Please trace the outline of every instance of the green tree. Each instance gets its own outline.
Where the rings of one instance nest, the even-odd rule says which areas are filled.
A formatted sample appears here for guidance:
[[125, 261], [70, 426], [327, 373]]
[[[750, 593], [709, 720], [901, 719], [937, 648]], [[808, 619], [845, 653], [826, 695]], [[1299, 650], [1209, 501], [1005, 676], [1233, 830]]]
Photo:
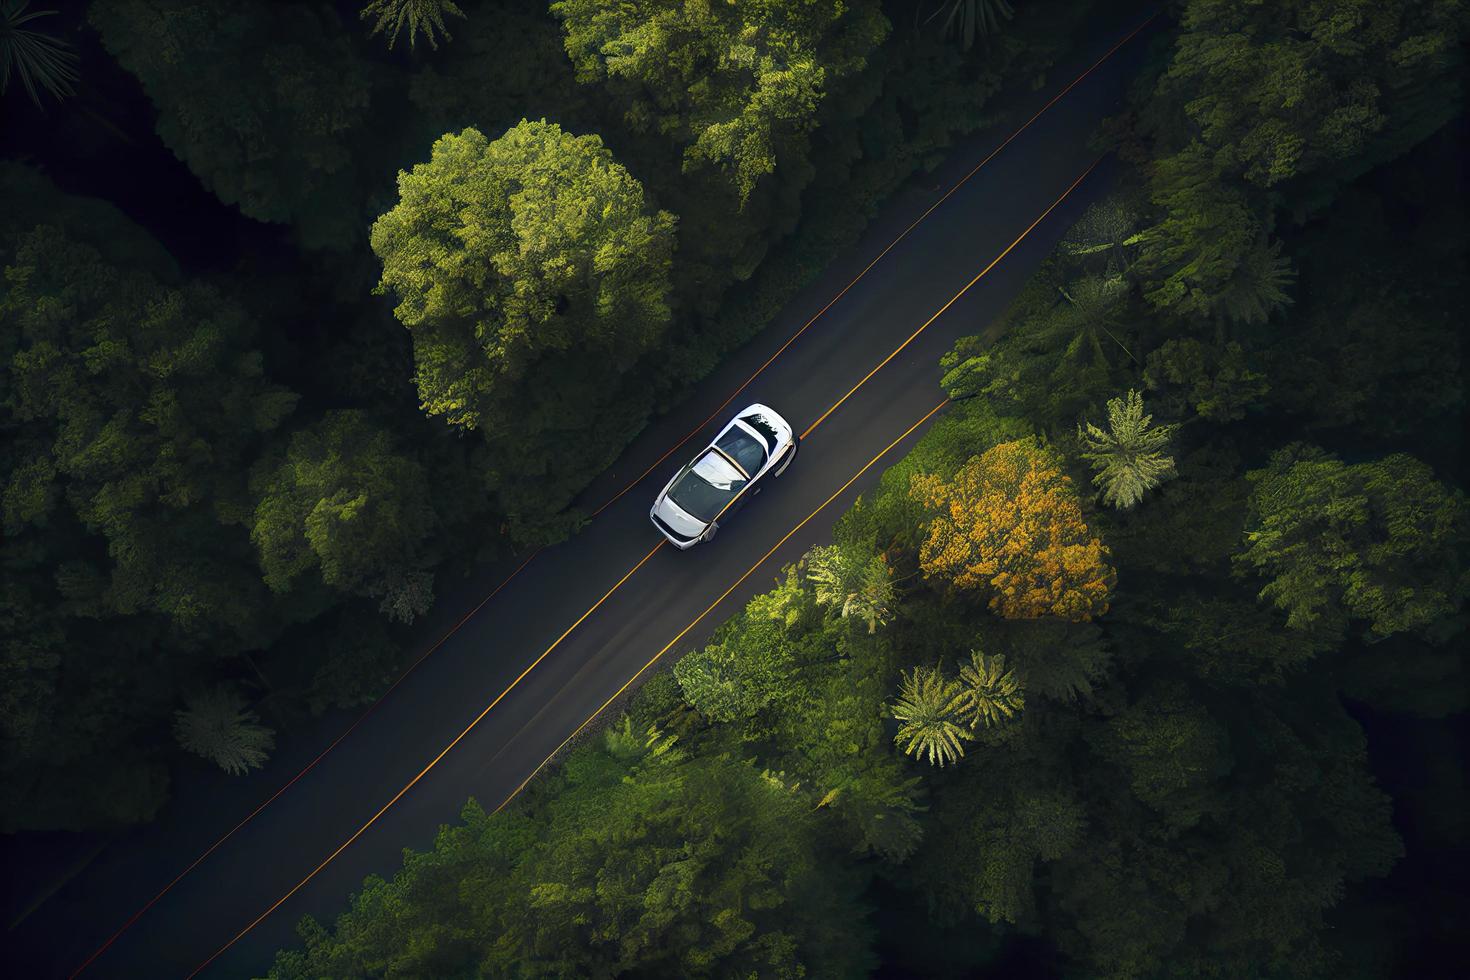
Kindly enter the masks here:
[[626, 724], [569, 757], [551, 795], [529, 813], [516, 808], [490, 816], [471, 802], [459, 825], [442, 830], [432, 852], [411, 855], [391, 883], [373, 877], [330, 933], [309, 919], [302, 926], [306, 949], [280, 954], [271, 975], [277, 978], [347, 975], [421, 976], [474, 974], [530, 977], [643, 975], [843, 977], [862, 974], [874, 964], [867, 950], [858, 876], [823, 860], [817, 816], [801, 796], [778, 779], [723, 756], [689, 757], [663, 739], [638, 736]]
[[368, 134], [370, 80], [366, 64], [353, 54], [349, 38], [329, 5], [312, 2], [279, 5], [243, 0], [104, 0], [89, 6], [88, 15], [110, 53], [138, 79], [158, 110], [158, 135], [221, 200], [257, 220], [296, 224], [308, 246], [344, 246], [362, 235], [356, 162], [372, 149]]
[[1191, 410], [1204, 419], [1223, 422], [1242, 419], [1252, 409], [1261, 406], [1271, 386], [1265, 373], [1257, 368], [1257, 359], [1249, 355], [1238, 342], [1228, 342], [1222, 347], [1204, 343], [1193, 337], [1170, 339], [1147, 355], [1144, 379], [1155, 405], [1162, 401], [1171, 415], [1180, 416]]
[[73, 84], [76, 80], [77, 57], [66, 44], [38, 31], [22, 26], [42, 17], [55, 14], [52, 10], [27, 11], [30, 0], [3, 0], [0, 4], [0, 97], [7, 92], [13, 73], [35, 105], [40, 108], [42, 91], [58, 100], [74, 93]]
[[995, 342], [982, 335], [963, 339], [940, 362], [946, 370], [941, 383], [953, 399], [982, 396], [1002, 412], [1030, 419], [1032, 429], [1070, 429], [1081, 412], [1118, 387], [1125, 376], [1123, 366], [1134, 362], [1127, 325], [1131, 324], [1129, 282], [1120, 274], [1091, 274], [1070, 280], [1050, 262], [1006, 313], [1003, 334]]
[[958, 675], [958, 696], [955, 706], [961, 717], [968, 717], [969, 726], [973, 731], [983, 723], [985, 727], [1003, 724], [1015, 717], [1025, 704], [1024, 687], [1013, 670], [1007, 670], [1004, 654], [991, 656], [976, 650], [971, 652], [969, 660], [961, 664]]
[[95, 250], [54, 227], [39, 227], [22, 239], [5, 274], [6, 289], [0, 297], [0, 362], [6, 366], [4, 409], [16, 440], [5, 491], [7, 536], [33, 535], [41, 542], [73, 518], [104, 543], [102, 553], [56, 556], [64, 592], [94, 615], [156, 613], [185, 635], [223, 634], [221, 644], [248, 638], [260, 610], [260, 595], [242, 573], [239, 525], [247, 505], [241, 475], [263, 434], [272, 431], [293, 408], [297, 396], [263, 379], [261, 353], [253, 348], [255, 324], [216, 291], [200, 285], [163, 287], [145, 273], [108, 265]]
[[678, 0], [643, 0], [611, 5], [595, 0], [556, 0], [550, 9], [564, 24], [566, 50], [583, 82], [607, 81], [627, 106], [626, 119], [635, 130], [657, 132], [683, 148], [685, 170], [716, 167], [735, 189], [743, 206], [760, 179], [776, 170], [778, 160], [804, 156], [805, 136], [815, 125], [819, 104], [847, 77], [865, 68], [867, 55], [883, 40], [889, 27], [876, 2], [840, 3], [829, 0], [758, 0], [749, 3], [689, 5]]
[[1144, 494], [1175, 474], [1173, 457], [1163, 454], [1177, 427], [1172, 425], [1152, 426], [1152, 415], [1145, 415], [1142, 397], [1136, 390], [1129, 390], [1125, 398], [1113, 398], [1108, 401], [1108, 430], [1103, 430], [1089, 422], [1078, 426], [1078, 439], [1086, 449], [1081, 455], [1098, 471], [1094, 477], [1094, 484], [1102, 488], [1104, 502], [1120, 509], [1129, 509], [1139, 502]]
[[573, 136], [554, 124], [524, 121], [493, 142], [472, 128], [437, 140], [429, 162], [399, 176], [399, 202], [374, 224], [370, 241], [384, 266], [380, 288], [397, 296], [396, 316], [412, 332], [417, 384], [423, 409], [458, 427], [479, 431], [487, 441], [490, 485], [513, 520], [529, 525], [562, 509], [593, 474], [610, 461], [648, 410], [647, 390], [635, 390], [624, 376], [660, 340], [670, 319], [669, 284], [674, 218], [647, 208], [642, 187], [594, 136]]
[[1098, 626], [1091, 623], [1075, 623], [1059, 618], [1042, 618], [1031, 620], [998, 620], [984, 624], [985, 648], [999, 650], [1023, 692], [1061, 702], [1070, 702], [1093, 694], [1096, 686], [1107, 677], [1113, 658]]
[[247, 709], [245, 699], [236, 692], [224, 687], [218, 687], [186, 698], [186, 707], [175, 713], [174, 733], [181, 747], [214, 763], [231, 774], [239, 775], [264, 765], [274, 744], [274, 732], [258, 723], [260, 717], [254, 712]]
[[326, 584], [347, 593], [380, 598], [382, 610], [392, 619], [409, 621], [426, 611], [432, 598], [432, 577], [425, 545], [435, 523], [428, 480], [418, 461], [396, 451], [390, 433], [374, 425], [360, 410], [332, 411], [316, 424], [293, 435], [283, 460], [262, 465], [253, 482], [258, 496], [252, 529], [266, 581], [277, 594], [289, 592], [301, 574], [315, 569]]
[[1443, 486], [1424, 463], [1402, 453], [1350, 465], [1316, 448], [1295, 443], [1273, 454], [1269, 467], [1252, 472], [1251, 516], [1237, 566], [1268, 578], [1259, 595], [1287, 613], [1288, 626], [1302, 630], [1323, 619], [1348, 617], [1366, 621], [1372, 634], [1381, 637], [1402, 631], [1425, 630], [1457, 611], [1470, 592], [1470, 573], [1465, 554], [1470, 540], [1470, 511], [1463, 492]]
[[437, 50], [436, 29], [446, 41], [453, 40], [444, 23], [445, 15], [464, 17], [463, 11], [451, 0], [372, 0], [361, 10], [360, 19], [375, 18], [371, 36], [387, 32], [390, 51], [404, 26], [408, 28], [410, 49], [415, 45], [418, 33], [422, 32], [430, 47]]
[[806, 558], [806, 577], [813, 585], [817, 604], [836, 608], [840, 617], [856, 619], [866, 624], [868, 633], [875, 633], [878, 627], [890, 621], [894, 614], [895, 599], [892, 571], [882, 553], [868, 556], [851, 547], [827, 546], [813, 549]]
[[1182, 686], [1168, 685], [1147, 691], [1125, 711], [1108, 721], [1098, 741], [1100, 752], [1124, 768], [1135, 796], [1175, 826], [1193, 826], [1207, 813], [1217, 811], [1224, 805], [1222, 789], [1217, 783], [1231, 767], [1228, 734]]
[[1245, 321], [1261, 318], [1284, 301], [1290, 266], [1268, 237], [1277, 203], [1303, 208], [1324, 206], [1343, 185], [1374, 165], [1393, 158], [1436, 130], [1458, 110], [1460, 64], [1467, 21], [1459, 4], [1425, 0], [1289, 0], [1268, 4], [1242, 4], [1227, 0], [1187, 0], [1173, 56], [1142, 115], [1156, 142], [1149, 192], [1162, 215], [1146, 234], [1143, 266], [1149, 270], [1148, 299], [1159, 308], [1191, 316], [1220, 316]]
[[964, 754], [963, 742], [974, 737], [960, 721], [960, 701], [962, 696], [959, 685], [938, 667], [915, 667], [912, 672], [904, 674], [898, 698], [890, 709], [891, 715], [901, 723], [894, 739], [905, 753], [942, 767], [947, 763], [957, 762]]
[[1127, 272], [1135, 259], [1135, 251], [1142, 238], [1139, 232], [1139, 217], [1132, 206], [1119, 195], [1115, 194], [1091, 205], [1065, 235], [1060, 246], [1065, 254], [1082, 257], [1101, 256], [1106, 259], [1106, 269], [1111, 276], [1118, 276]]
[[815, 619], [813, 598], [798, 575], [795, 566], [788, 566], [776, 589], [753, 598], [742, 613], [721, 626], [708, 646], [681, 657], [673, 669], [687, 702], [714, 721], [732, 722], [751, 717], [773, 703], [792, 696], [795, 672], [804, 664], [827, 658], [831, 650], [821, 632], [810, 629]]

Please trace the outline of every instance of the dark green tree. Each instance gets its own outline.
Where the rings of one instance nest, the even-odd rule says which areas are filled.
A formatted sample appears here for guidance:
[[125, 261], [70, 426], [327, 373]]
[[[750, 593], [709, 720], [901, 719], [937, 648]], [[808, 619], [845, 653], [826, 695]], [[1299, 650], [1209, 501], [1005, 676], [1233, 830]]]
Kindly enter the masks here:
[[158, 110], [158, 135], [220, 199], [258, 220], [296, 224], [307, 245], [340, 247], [360, 238], [362, 221], [356, 160], [366, 153], [370, 79], [366, 64], [354, 55], [346, 32], [329, 5], [312, 2], [279, 5], [246, 0], [106, 0], [90, 5], [88, 15], [110, 53], [138, 78]]
[[237, 692], [224, 686], [197, 693], [185, 700], [185, 707], [175, 713], [174, 732], [181, 747], [214, 763], [231, 774], [239, 775], [264, 765], [274, 744], [274, 731], [259, 724], [259, 715], [247, 709], [245, 699]]
[[59, 100], [74, 93], [73, 83], [77, 80], [77, 57], [67, 44], [32, 28], [24, 26], [42, 17], [56, 14], [53, 10], [29, 10], [29, 0], [0, 0], [0, 97], [8, 90], [13, 73], [35, 105], [41, 107], [41, 92]]
[[1402, 631], [1427, 629], [1457, 611], [1470, 593], [1470, 571], [1465, 560], [1470, 538], [1470, 509], [1462, 492], [1437, 482], [1428, 466], [1402, 453], [1350, 466], [1314, 447], [1295, 443], [1273, 454], [1269, 468], [1252, 472], [1251, 516], [1238, 566], [1268, 579], [1260, 594], [1286, 612], [1291, 627], [1305, 629], [1324, 617], [1365, 620], [1372, 635], [1380, 637]]
[[[292, 411], [297, 396], [265, 379], [254, 323], [234, 304], [206, 285], [169, 285], [154, 276], [176, 274], [147, 237], [108, 209], [62, 197], [40, 185], [25, 185], [57, 204], [55, 214], [67, 227], [5, 228], [0, 308], [0, 502], [3, 507], [4, 561], [0, 563], [1, 675], [6, 707], [0, 727], [5, 828], [89, 828], [147, 820], [162, 802], [168, 776], [142, 744], [156, 744], [156, 731], [165, 730], [183, 685], [206, 681], [212, 664], [268, 641], [278, 627], [243, 528], [250, 506], [243, 475], [264, 439]], [[106, 238], [106, 255], [80, 239], [93, 233]], [[7, 218], [37, 206], [26, 199]]]
[[414, 46], [420, 31], [432, 49], [438, 49], [435, 30], [447, 41], [452, 39], [444, 23], [445, 15], [464, 17], [463, 11], [451, 0], [371, 0], [360, 13], [362, 19], [374, 19], [371, 35], [387, 34], [389, 49], [393, 47], [403, 28], [407, 26], [410, 49]]
[[252, 531], [266, 581], [277, 594], [291, 591], [300, 575], [315, 570], [326, 584], [347, 593], [378, 598], [389, 618], [410, 621], [427, 610], [432, 599], [432, 577], [425, 543], [435, 524], [428, 479], [418, 461], [395, 450], [392, 436], [356, 410], [330, 412], [315, 425], [293, 434], [283, 460], [263, 463], [253, 482], [257, 496]]

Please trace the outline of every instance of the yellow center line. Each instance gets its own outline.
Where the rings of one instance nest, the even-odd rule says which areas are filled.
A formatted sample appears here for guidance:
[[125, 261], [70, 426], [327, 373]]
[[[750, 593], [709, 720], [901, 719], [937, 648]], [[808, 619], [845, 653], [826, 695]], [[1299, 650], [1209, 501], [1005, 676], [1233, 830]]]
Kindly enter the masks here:
[[947, 302], [835, 403], [805, 430], [798, 438], [805, 439], [840, 406], [880, 370], [889, 363], [982, 279], [1028, 236], [1056, 208], [1070, 195], [1101, 162], [1099, 157], [1037, 218], [1011, 243]]
[[527, 676], [572, 632], [612, 595], [665, 545], [661, 541], [569, 627], [489, 704], [436, 756], [365, 823], [299, 882], [189, 974], [189, 978], [196, 976], [299, 891], [365, 832], [431, 771]]
[[876, 455], [845, 483], [805, 518], [788, 532], [712, 603], [651, 658], [536, 767], [531, 773], [493, 812], [498, 813], [516, 797], [546, 765], [645, 672], [707, 616], [780, 548], [895, 447], [949, 403], [949, 399], [945, 398]]

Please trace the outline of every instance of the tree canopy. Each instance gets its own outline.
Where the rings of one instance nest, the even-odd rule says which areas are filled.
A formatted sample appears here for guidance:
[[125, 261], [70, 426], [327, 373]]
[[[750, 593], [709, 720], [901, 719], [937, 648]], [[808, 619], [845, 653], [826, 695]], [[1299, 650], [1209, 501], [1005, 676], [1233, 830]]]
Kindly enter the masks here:
[[138, 78], [158, 110], [158, 136], [224, 201], [257, 220], [298, 224], [308, 244], [339, 246], [360, 237], [359, 216], [350, 203], [358, 191], [355, 158], [363, 153], [362, 131], [369, 121], [371, 74], [362, 60], [353, 56], [346, 33], [329, 5], [309, 1], [282, 6], [249, 0], [104, 0], [89, 6], [88, 16], [109, 51]]
[[1463, 492], [1444, 487], [1424, 464], [1402, 453], [1350, 466], [1312, 446], [1293, 445], [1273, 454], [1269, 468], [1252, 472], [1252, 517], [1238, 563], [1268, 578], [1260, 594], [1286, 612], [1288, 626], [1305, 629], [1323, 616], [1364, 620], [1376, 636], [1429, 627], [1455, 613], [1470, 594], [1470, 571], [1465, 562], [1470, 543], [1470, 510]]
[[[566, 504], [583, 474], [609, 460], [608, 435], [642, 414], [621, 382], [623, 374], [658, 343], [671, 318], [668, 301], [674, 218], [648, 207], [642, 187], [595, 136], [574, 136], [553, 123], [524, 121], [493, 141], [472, 128], [437, 140], [430, 161], [399, 175], [399, 202], [372, 225], [372, 247], [384, 264], [380, 288], [397, 296], [396, 316], [413, 334], [416, 382], [424, 411], [485, 436], [493, 462], [489, 479], [513, 517], [523, 510], [531, 521]], [[537, 504], [537, 491], [553, 495]]]
[[433, 850], [413, 855], [392, 881], [371, 878], [332, 932], [307, 919], [302, 929], [306, 950], [280, 954], [272, 978], [367, 974], [395, 977], [475, 973], [528, 976], [663, 974], [697, 977], [741, 975], [845, 977], [872, 965], [858, 937], [865, 911], [858, 902], [853, 874], [824, 864], [813, 811], [781, 779], [726, 757], [690, 757], [658, 734], [640, 734], [625, 724], [569, 758], [555, 795], [541, 808], [490, 815], [471, 802], [460, 825], [442, 830]]
[[875, 2], [839, 3], [832, 0], [758, 0], [752, 3], [691, 5], [673, 0], [646, 0], [610, 5], [591, 0], [557, 0], [549, 8], [564, 24], [566, 49], [582, 81], [611, 79], [625, 100], [627, 120], [634, 129], [656, 132], [683, 148], [685, 168], [714, 167], [724, 174], [744, 203], [760, 179], [774, 172], [781, 158], [800, 154], [801, 138], [813, 128], [820, 103], [840, 80], [864, 68], [868, 53], [885, 37], [889, 25]]
[[1107, 562], [1107, 549], [1089, 530], [1074, 491], [1052, 455], [1034, 443], [1019, 441], [996, 446], [962, 466], [950, 481], [934, 475], [915, 475], [910, 493], [933, 513], [919, 557], [926, 576], [943, 578], [959, 589], [978, 589], [988, 597], [991, 608], [1010, 619], [1053, 615], [1077, 621], [1105, 613], [1116, 573]]

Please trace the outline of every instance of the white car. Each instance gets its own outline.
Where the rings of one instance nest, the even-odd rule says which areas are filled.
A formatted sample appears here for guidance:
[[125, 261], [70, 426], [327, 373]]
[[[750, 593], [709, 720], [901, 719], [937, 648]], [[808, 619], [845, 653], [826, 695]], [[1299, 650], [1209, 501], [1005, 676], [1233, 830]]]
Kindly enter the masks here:
[[761, 489], [761, 481], [768, 476], [780, 476], [797, 454], [798, 440], [788, 422], [771, 409], [758, 403], [741, 410], [695, 458], [678, 471], [657, 496], [649, 514], [653, 523], [669, 542], [681, 551], [711, 539], [727, 519]]

